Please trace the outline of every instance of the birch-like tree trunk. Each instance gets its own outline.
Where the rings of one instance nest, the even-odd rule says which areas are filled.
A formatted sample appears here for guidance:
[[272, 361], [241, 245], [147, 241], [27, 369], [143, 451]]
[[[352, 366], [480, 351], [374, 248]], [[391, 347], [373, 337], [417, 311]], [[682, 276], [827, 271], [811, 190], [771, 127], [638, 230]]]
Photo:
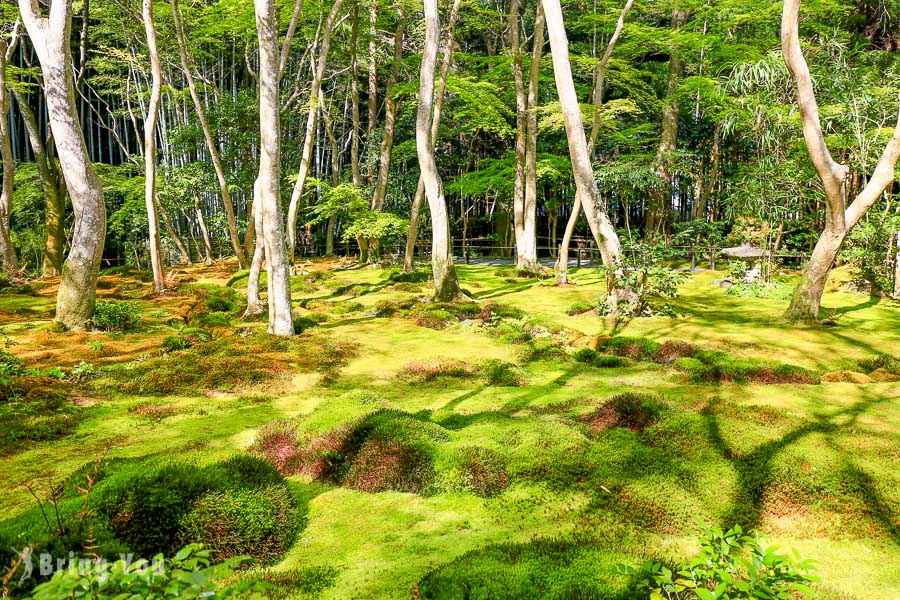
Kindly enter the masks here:
[[623, 271], [619, 239], [606, 213], [598, 209], [598, 191], [593, 174], [590, 154], [585, 136], [581, 112], [572, 76], [568, 52], [568, 42], [559, 0], [542, 0], [550, 44], [557, 90], [566, 131], [571, 162], [576, 184], [576, 191], [598, 244], [607, 272], [607, 302], [613, 315], [617, 314], [619, 297], [622, 293], [619, 284]]
[[[454, 0], [449, 17], [445, 49], [442, 61], [441, 69], [435, 93], [434, 106], [434, 112], [431, 129], [433, 150], [437, 139], [441, 117], [442, 107], [446, 89], [446, 81], [452, 62], [452, 54], [455, 41], [455, 31], [460, 5], [460, 0]], [[403, 272], [412, 272], [414, 264], [414, 252], [418, 231], [418, 226], [421, 209], [425, 195], [424, 181], [421, 173], [418, 179], [416, 191], [411, 208], [410, 221], [404, 259]]]
[[[211, 265], [213, 261], [213, 250], [210, 235], [205, 220], [202, 209], [200, 194], [195, 191], [193, 193], [194, 209], [199, 229], [200, 229], [204, 245], [205, 258], [204, 261], [207, 266]], [[248, 230], [252, 229], [248, 225]]]
[[142, 13], [150, 58], [151, 72], [151, 90], [146, 117], [144, 121], [144, 153], [145, 199], [148, 221], [149, 251], [155, 291], [160, 294], [165, 288], [165, 275], [163, 267], [158, 219], [156, 209], [156, 176], [157, 168], [156, 127], [161, 97], [162, 76], [160, 59], [157, 44], [157, 35], [154, 21], [152, 0], [142, 0]]
[[420, 74], [419, 102], [416, 123], [416, 146], [426, 194], [431, 214], [433, 235], [432, 242], [432, 262], [435, 293], [434, 297], [436, 301], [453, 301], [461, 295], [453, 261], [447, 206], [445, 202], [440, 174], [438, 173], [434, 157], [432, 132], [433, 114], [434, 75], [440, 35], [440, 29], [437, 0], [424, 0], [425, 38]]
[[371, 204], [373, 210], [382, 210], [386, 198], [393, 144], [397, 105], [393, 92], [393, 88], [398, 79], [403, 47], [403, 41], [405, 29], [405, 15], [401, 12], [398, 17], [394, 38], [393, 58], [385, 90], [385, 122], [383, 132], [378, 174], [375, 183], [375, 187]]
[[210, 128], [203, 103], [198, 93], [192, 70], [184, 31], [177, 0], [172, 0], [172, 9], [174, 25], [178, 46], [181, 65], [197, 115], [201, 125], [206, 143], [216, 175], [225, 212], [227, 225], [233, 250], [241, 268], [246, 267], [246, 259], [238, 232], [236, 218], [227, 180], [218, 150], [218, 146]]
[[[588, 146], [590, 154], [594, 154], [599, 133], [600, 109], [602, 105], [606, 66], [611, 56], [624, 27], [625, 20], [633, 5], [634, 0], [628, 0], [620, 13], [615, 29], [595, 70], [594, 79], [595, 77], [592, 99], [595, 108], [590, 140]], [[567, 273], [571, 240], [576, 225], [582, 211], [581, 198], [576, 194], [571, 213], [566, 225], [557, 258], [556, 265], [556, 279], [558, 284], [563, 285], [568, 283]], [[594, 223], [591, 227], [592, 232], [599, 228]], [[601, 241], [597, 238], [598, 247]]]
[[270, 333], [283, 336], [293, 335], [291, 307], [289, 258], [286, 247], [282, 219], [280, 191], [280, 105], [279, 101], [280, 59], [278, 48], [279, 32], [275, 0], [255, 0], [255, 9], [259, 48], [259, 67], [258, 71], [260, 124], [260, 157], [257, 195], [258, 211], [261, 216], [265, 251], [268, 262], [267, 272], [269, 317], [268, 329]]
[[787, 319], [796, 322], [818, 322], [821, 301], [827, 279], [839, 250], [849, 232], [875, 203], [894, 180], [894, 170], [900, 154], [900, 109], [893, 135], [878, 161], [871, 177], [849, 206], [847, 206], [847, 176], [850, 168], [833, 160], [827, 145], [820, 121], [817, 102], [809, 69], [801, 49], [799, 38], [799, 20], [800, 0], [784, 0], [781, 27], [781, 44], [785, 61], [794, 83], [800, 110], [804, 139], [811, 159], [824, 188], [826, 212], [825, 227], [815, 247], [785, 315]]
[[536, 162], [538, 130], [537, 125], [537, 109], [539, 97], [539, 86], [540, 64], [544, 43], [544, 27], [545, 23], [542, 5], [538, 3], [536, 10], [527, 100], [525, 151], [524, 193], [522, 209], [522, 230], [517, 241], [517, 265], [519, 270], [538, 274], [541, 270], [537, 255], [536, 213], [537, 207], [537, 181]]
[[292, 192], [288, 209], [287, 228], [288, 260], [292, 262], [296, 246], [296, 228], [300, 201], [309, 171], [309, 164], [311, 159], [316, 126], [316, 115], [318, 108], [319, 89], [326, 69], [332, 31], [340, 11], [343, 0], [336, 0], [323, 26], [322, 39], [319, 55], [310, 90], [309, 111], [303, 147], [301, 153], [301, 159], [297, 177]]
[[514, 149], [515, 170], [512, 202], [513, 210], [513, 225], [515, 240], [517, 265], [522, 262], [521, 255], [524, 244], [523, 238], [525, 229], [524, 216], [526, 133], [527, 109], [527, 98], [523, 75], [522, 57], [520, 38], [519, 14], [522, 0], [511, 0], [508, 23], [511, 60], [511, 67], [513, 75], [516, 101], [516, 133]]
[[6, 79], [6, 71], [9, 47], [4, 39], [0, 38], [0, 157], [2, 157], [2, 190], [0, 190], [0, 266], [6, 273], [16, 273], [19, 269], [19, 265], [11, 235], [10, 221], [14, 180], [15, 163], [11, 145], [9, 127], [10, 99]]
[[359, 0], [354, 0], [352, 11], [351, 38], [350, 46], [351, 58], [350, 83], [352, 124], [351, 135], [351, 175], [353, 186], [361, 186], [361, 177], [359, 155], [360, 129], [359, 93], [358, 74], [358, 46], [359, 14]]
[[[367, 108], [368, 113], [366, 146], [372, 145], [376, 129], [377, 117], [377, 66], [376, 62], [377, 40], [377, 28], [378, 0], [369, 0], [369, 29], [368, 52], [368, 78], [367, 83], [368, 87]], [[375, 163], [369, 159], [367, 167], [367, 182], [369, 186], [373, 186], [375, 177]]]
[[82, 328], [93, 315], [95, 305], [96, 283], [106, 235], [106, 213], [101, 183], [90, 161], [76, 108], [70, 43], [72, 12], [72, 0], [51, 0], [48, 17], [41, 16], [38, 2], [18, 0], [22, 18], [39, 60], [44, 82], [44, 92], [50, 125], [59, 155], [62, 170], [73, 206], [75, 220], [70, 251], [63, 267], [62, 278], [57, 296], [56, 322], [67, 328]]

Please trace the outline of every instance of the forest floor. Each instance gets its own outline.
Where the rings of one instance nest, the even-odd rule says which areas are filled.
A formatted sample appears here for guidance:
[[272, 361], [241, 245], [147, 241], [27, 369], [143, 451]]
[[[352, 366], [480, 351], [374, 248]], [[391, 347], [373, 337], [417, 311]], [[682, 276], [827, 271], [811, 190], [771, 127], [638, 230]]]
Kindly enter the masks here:
[[[831, 288], [823, 302], [835, 318], [832, 326], [794, 328], [779, 320], [787, 301], [729, 296], [712, 283], [724, 273], [692, 273], [674, 304], [682, 316], [644, 318], [614, 325], [592, 313], [566, 314], [577, 303], [596, 303], [604, 284], [595, 270], [577, 269], [569, 287], [517, 276], [510, 267], [459, 265], [461, 284], [478, 305], [461, 310], [423, 305], [428, 283], [399, 281], [395, 270], [322, 261], [310, 263], [292, 279], [295, 311], [306, 331], [286, 346], [259, 335], [266, 323], [242, 320], [240, 303], [247, 277], [228, 264], [178, 269], [178, 290], [153, 298], [149, 284], [130, 272], [101, 276], [99, 298], [136, 301], [141, 308], [142, 327], [133, 333], [53, 332], [54, 282], [35, 283], [33, 293], [0, 293], [0, 340], [29, 367], [61, 370], [62, 381], [45, 384], [65, 389], [67, 425], [49, 440], [34, 441], [4, 420], [0, 508], [10, 518], [35, 506], [22, 484], [50, 474], [62, 478], [104, 453], [110, 458], [162, 455], [208, 461], [251, 447], [263, 425], [279, 419], [301, 440], [312, 441], [381, 413], [399, 421], [429, 456], [428, 481], [412, 493], [378, 490], [379, 464], [354, 484], [314, 480], [307, 471], [289, 476], [304, 515], [296, 541], [266, 577], [282, 586], [285, 597], [364, 598], [452, 597], [452, 584], [552, 587], [575, 575], [613, 589], [621, 583], [614, 564], [637, 564], [650, 556], [679, 561], [697, 550], [694, 517], [726, 528], [737, 522], [763, 533], [766, 541], [815, 560], [821, 598], [900, 598], [900, 383], [881, 380], [858, 362], [885, 353], [900, 356], [900, 302]], [[601, 407], [606, 400], [627, 391], [654, 395], [663, 409], [649, 423], [625, 427]], [[606, 348], [609, 335], [626, 336], [624, 343], [607, 347], [626, 359], [614, 367], [572, 359], [577, 348]], [[723, 366], [712, 375], [695, 359], [670, 360], [654, 343], [667, 341], [673, 357], [718, 350]], [[728, 369], [743, 359], [776, 366], [745, 378]], [[194, 347], [162, 352], [167, 336], [193, 337]], [[803, 373], [796, 380], [780, 378], [780, 373]]]

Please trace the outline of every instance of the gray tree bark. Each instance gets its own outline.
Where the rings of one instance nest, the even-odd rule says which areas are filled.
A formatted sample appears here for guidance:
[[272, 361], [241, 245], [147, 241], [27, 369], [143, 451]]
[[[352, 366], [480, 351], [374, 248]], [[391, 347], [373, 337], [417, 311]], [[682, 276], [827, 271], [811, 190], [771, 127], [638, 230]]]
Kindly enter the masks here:
[[[432, 150], [436, 143], [441, 118], [442, 106], [446, 90], [446, 81], [452, 62], [452, 55], [456, 26], [460, 5], [460, 0], [454, 0], [449, 17], [446, 48], [443, 56], [440, 74], [435, 93], [434, 106], [434, 112], [431, 131], [432, 137]], [[411, 210], [409, 229], [405, 251], [403, 272], [412, 272], [414, 264], [414, 252], [418, 231], [418, 223], [425, 194], [424, 181], [420, 173]]]
[[900, 154], [900, 109], [893, 135], [879, 159], [872, 175], [851, 204], [847, 206], [847, 176], [850, 168], [833, 160], [827, 145], [821, 126], [816, 98], [810, 72], [802, 52], [799, 39], [799, 20], [800, 0], [784, 0], [781, 27], [781, 44], [785, 61], [794, 83], [800, 110], [804, 139], [811, 159], [825, 190], [826, 219], [825, 227], [815, 247], [785, 315], [788, 320], [795, 322], [818, 322], [821, 301], [827, 279], [837, 254], [848, 233], [877, 201], [883, 192], [894, 180], [894, 170]]
[[536, 162], [538, 130], [536, 109], [538, 105], [540, 65], [544, 43], [544, 28], [545, 22], [542, 4], [538, 3], [536, 10], [532, 54], [529, 77], [526, 120], [524, 190], [522, 212], [522, 230], [517, 241], [517, 265], [520, 270], [538, 274], [541, 270], [537, 255], [536, 211], [537, 207], [537, 183]]
[[259, 48], [259, 67], [258, 71], [260, 124], [260, 158], [257, 195], [258, 211], [261, 216], [264, 246], [268, 264], [267, 274], [269, 317], [268, 329], [270, 333], [283, 336], [293, 335], [290, 287], [290, 270], [281, 215], [280, 180], [280, 106], [279, 102], [280, 56], [278, 49], [279, 32], [275, 0], [254, 0]]
[[144, 122], [144, 161], [145, 183], [145, 202], [148, 219], [148, 230], [150, 257], [155, 292], [159, 293], [163, 291], [165, 286], [165, 275], [163, 267], [158, 219], [156, 209], [156, 175], [157, 169], [156, 126], [160, 107], [162, 81], [161, 66], [157, 43], [157, 35], [154, 21], [152, 0], [142, 0], [142, 13], [150, 58], [152, 83], [146, 118]]
[[619, 239], [606, 213], [597, 208], [598, 191], [594, 177], [579, 104], [571, 72], [568, 51], [568, 42], [559, 0], [542, 0], [550, 44], [557, 90], [564, 121], [576, 185], [576, 191], [598, 244], [607, 270], [607, 302], [613, 315], [617, 314], [619, 299], [623, 292], [619, 284], [623, 271]]
[[300, 201], [309, 169], [315, 135], [316, 115], [318, 108], [319, 89], [326, 69], [332, 31], [342, 5], [342, 0], [336, 0], [327, 18], [323, 28], [322, 39], [317, 65], [314, 73], [310, 91], [309, 112], [298, 174], [292, 192], [288, 209], [287, 228], [288, 260], [292, 262], [296, 246], [296, 228]]
[[382, 140], [378, 174], [375, 183], [375, 187], [371, 203], [371, 209], [381, 211], [386, 198], [393, 143], [397, 105], [397, 101], [393, 94], [393, 88], [399, 76], [399, 69], [402, 58], [403, 40], [405, 29], [405, 15], [401, 12], [398, 17], [394, 38], [393, 58], [385, 89], [385, 121]]
[[67, 328], [82, 328], [93, 315], [95, 305], [96, 283], [105, 240], [106, 226], [106, 214], [101, 183], [90, 161], [76, 110], [70, 41], [72, 14], [72, 0], [51, 0], [48, 17], [41, 16], [38, 3], [27, 0], [18, 0], [23, 21], [40, 63], [44, 81], [44, 91], [50, 124], [69, 194], [72, 200], [75, 220], [70, 253], [63, 266], [63, 274], [57, 297], [56, 322]]
[[425, 42], [421, 61], [419, 99], [416, 123], [416, 141], [417, 153], [424, 182], [425, 191], [431, 213], [433, 234], [432, 243], [432, 262], [435, 293], [434, 297], [436, 301], [453, 301], [461, 295], [453, 261], [447, 209], [442, 188], [442, 182], [434, 160], [432, 131], [434, 80], [434, 74], [440, 34], [440, 29], [437, 0], [424, 0], [425, 32]]

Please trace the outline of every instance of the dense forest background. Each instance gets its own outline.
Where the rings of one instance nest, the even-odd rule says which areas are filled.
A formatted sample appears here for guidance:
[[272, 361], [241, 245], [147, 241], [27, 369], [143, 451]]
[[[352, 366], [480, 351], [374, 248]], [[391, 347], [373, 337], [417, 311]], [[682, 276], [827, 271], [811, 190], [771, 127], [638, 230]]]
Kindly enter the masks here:
[[[626, 246], [654, 239], [703, 261], [713, 249], [750, 243], [797, 265], [808, 256], [824, 224], [823, 193], [804, 143], [794, 90], [779, 44], [781, 1], [631, 2], [567, 2], [563, 7], [574, 79], [592, 144], [594, 171], [602, 202]], [[287, 207], [308, 136], [311, 147], [296, 226], [297, 255], [356, 254], [359, 234], [379, 240], [378, 252], [402, 253], [419, 175], [415, 144], [416, 95], [424, 32], [420, 6], [409, 2], [305, 0], [301, 4], [278, 2], [282, 30], [297, 24], [280, 81], [283, 202]], [[535, 117], [536, 231], [539, 257], [554, 258], [572, 209], [575, 187], [549, 50], [535, 38], [536, 2], [462, 0], [440, 7], [446, 45], [452, 26], [452, 54], [436, 147], [457, 255], [513, 255], [516, 244], [514, 222], [518, 132]], [[243, 246], [242, 264], [253, 254], [251, 206], [258, 166], [257, 41], [252, 2], [224, 0], [213, 2], [153, 3], [163, 82], [157, 133], [160, 166], [157, 188], [164, 251], [168, 264], [234, 255]], [[147, 212], [144, 203], [143, 129], [151, 86], [151, 67], [140, 3], [124, 0], [75, 1], [70, 35], [78, 112], [89, 154], [102, 179], [109, 221], [103, 265], [148, 266]], [[900, 8], [893, 0], [804, 2], [799, 32], [815, 85], [824, 133], [835, 160], [849, 165], [849, 197], [864, 187], [896, 120], [900, 70]], [[27, 273], [56, 272], [62, 254], [47, 258], [48, 235], [69, 239], [73, 213], [61, 199], [57, 202], [61, 220], [48, 213], [48, 187], [65, 198], [34, 49], [16, 21], [18, 8], [9, 2], [3, 6], [4, 33], [18, 42], [9, 54], [5, 81], [11, 93], [7, 121], [16, 171], [10, 221], [14, 246]], [[850, 235], [838, 258], [857, 263], [874, 289], [892, 290], [900, 207], [891, 188]], [[583, 219], [576, 224], [574, 246], [590, 245], [590, 233]], [[423, 219], [418, 228], [419, 251], [427, 251], [430, 224]], [[233, 206], [235, 231], [231, 231], [217, 165]], [[614, 48], [609, 45], [619, 19], [624, 24]], [[217, 156], [211, 157], [204, 120]], [[192, 101], [191, 86], [205, 114]]]

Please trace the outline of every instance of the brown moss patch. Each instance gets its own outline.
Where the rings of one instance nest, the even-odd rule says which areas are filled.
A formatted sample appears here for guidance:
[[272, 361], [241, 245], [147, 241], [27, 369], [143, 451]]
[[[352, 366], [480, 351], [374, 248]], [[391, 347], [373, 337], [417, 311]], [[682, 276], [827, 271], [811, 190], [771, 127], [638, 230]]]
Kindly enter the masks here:
[[421, 493], [433, 477], [433, 470], [428, 459], [413, 447], [394, 439], [376, 439], [368, 439], [362, 446], [350, 467], [345, 486], [369, 493], [391, 490], [412, 493]]
[[824, 382], [837, 382], [863, 384], [873, 382], [872, 378], [862, 373], [848, 370], [844, 370], [842, 371], [834, 371], [823, 374], [821, 380]]
[[462, 361], [451, 359], [434, 358], [408, 363], [397, 375], [398, 379], [410, 383], [430, 382], [440, 378], [459, 378], [472, 376], [476, 369], [472, 366]]
[[149, 402], [150, 401], [139, 404], [128, 409], [128, 413], [153, 420], [160, 421], [165, 418], [175, 415], [179, 411], [173, 404]]
[[656, 362], [667, 364], [679, 358], [688, 357], [692, 356], [695, 351], [694, 346], [686, 342], [678, 340], [668, 340], [661, 345], [656, 354]]

